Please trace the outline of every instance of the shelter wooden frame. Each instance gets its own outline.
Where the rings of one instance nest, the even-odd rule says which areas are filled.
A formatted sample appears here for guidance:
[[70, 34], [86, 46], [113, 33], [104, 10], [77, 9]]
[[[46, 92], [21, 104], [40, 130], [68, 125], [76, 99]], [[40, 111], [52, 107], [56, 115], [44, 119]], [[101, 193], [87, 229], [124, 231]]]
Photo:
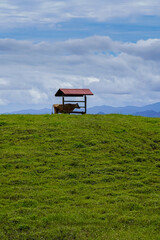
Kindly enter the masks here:
[[[80, 109], [84, 108], [84, 111], [73, 111], [68, 113], [71, 114], [71, 113], [78, 114], [86, 114], [87, 112], [87, 95], [93, 95], [93, 93], [89, 90], [91, 89], [59, 89], [55, 95], [57, 97], [62, 97], [62, 105], [64, 106], [65, 103], [82, 103], [85, 105], [81, 106], [80, 105]], [[83, 97], [83, 100], [78, 100], [77, 101], [71, 100], [65, 100], [65, 97]]]

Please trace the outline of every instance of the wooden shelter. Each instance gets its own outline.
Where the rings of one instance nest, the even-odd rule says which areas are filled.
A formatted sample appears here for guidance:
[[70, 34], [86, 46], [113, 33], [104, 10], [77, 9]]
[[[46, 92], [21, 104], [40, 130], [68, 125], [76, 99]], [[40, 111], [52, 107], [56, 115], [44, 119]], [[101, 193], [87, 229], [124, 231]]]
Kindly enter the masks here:
[[[80, 106], [80, 109], [84, 109], [84, 111], [73, 111], [70, 113], [82, 114], [86, 114], [87, 110], [87, 95], [93, 95], [93, 93], [89, 90], [91, 89], [67, 89], [61, 88], [56, 92], [55, 96], [58, 97], [62, 97], [62, 101], [63, 107], [65, 103], [79, 103], [83, 106]], [[66, 100], [65, 97], [83, 97], [83, 100]]]

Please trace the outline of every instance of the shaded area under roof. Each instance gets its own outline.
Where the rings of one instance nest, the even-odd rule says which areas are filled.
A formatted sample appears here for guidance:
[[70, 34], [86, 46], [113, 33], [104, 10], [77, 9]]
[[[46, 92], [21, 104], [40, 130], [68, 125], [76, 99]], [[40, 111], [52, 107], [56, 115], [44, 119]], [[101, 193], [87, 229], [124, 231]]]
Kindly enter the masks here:
[[60, 88], [55, 95], [56, 96], [71, 96], [69, 97], [77, 96], [92, 95], [94, 94], [89, 90], [91, 89], [68, 89]]

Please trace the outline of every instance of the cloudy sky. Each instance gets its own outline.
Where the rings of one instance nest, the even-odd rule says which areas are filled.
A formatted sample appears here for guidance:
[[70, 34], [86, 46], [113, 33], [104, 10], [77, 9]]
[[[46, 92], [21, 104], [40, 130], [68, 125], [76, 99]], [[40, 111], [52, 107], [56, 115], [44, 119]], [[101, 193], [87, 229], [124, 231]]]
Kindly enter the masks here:
[[89, 88], [93, 91], [94, 96], [88, 98], [89, 106], [102, 105], [122, 106], [131, 105], [135, 105], [140, 106], [160, 101], [160, 4], [159, 0], [100, 0], [96, 1], [90, 0], [9, 0], [0, 0], [0, 112], [32, 108], [38, 108], [49, 107], [54, 103], [62, 101], [58, 98], [54, 97], [55, 92], [60, 88]]

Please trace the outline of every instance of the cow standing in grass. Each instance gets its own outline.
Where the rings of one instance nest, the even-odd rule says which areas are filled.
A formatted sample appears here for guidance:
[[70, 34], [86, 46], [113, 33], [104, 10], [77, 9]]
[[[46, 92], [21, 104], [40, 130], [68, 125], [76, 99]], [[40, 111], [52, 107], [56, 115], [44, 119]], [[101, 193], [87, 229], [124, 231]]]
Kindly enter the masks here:
[[65, 105], [61, 104], [54, 104], [52, 107], [52, 115], [53, 113], [53, 109], [54, 107], [54, 112], [55, 114], [62, 113], [69, 113], [73, 112], [74, 109], [77, 108], [79, 109], [80, 108], [78, 104], [78, 103], [74, 104], [63, 104]]

